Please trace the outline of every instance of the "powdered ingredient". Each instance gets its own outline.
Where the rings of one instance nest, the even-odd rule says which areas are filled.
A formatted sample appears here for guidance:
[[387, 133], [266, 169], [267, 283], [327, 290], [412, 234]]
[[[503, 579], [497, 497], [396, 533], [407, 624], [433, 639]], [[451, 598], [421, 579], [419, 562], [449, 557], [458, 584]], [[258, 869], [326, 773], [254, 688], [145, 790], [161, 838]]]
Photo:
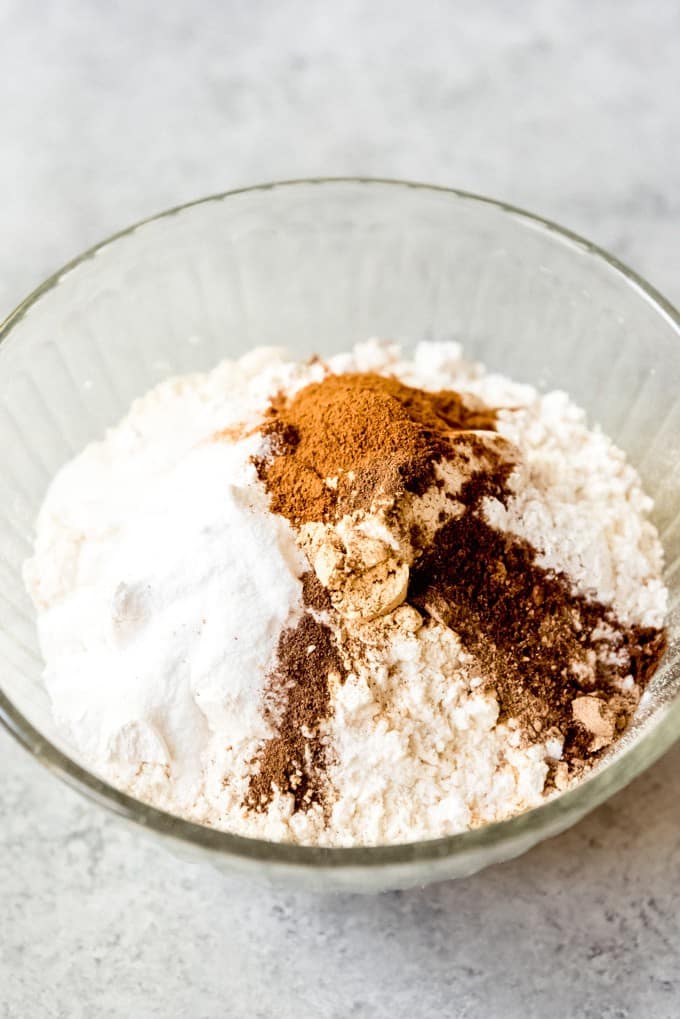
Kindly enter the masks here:
[[356, 509], [369, 509], [371, 502], [381, 495], [394, 498], [406, 490], [422, 494], [434, 480], [434, 463], [451, 453], [450, 435], [460, 430], [493, 429], [496, 413], [470, 397], [468, 406], [457, 392], [445, 391], [430, 393], [403, 385], [399, 380], [369, 372], [327, 376], [322, 382], [309, 384], [290, 399], [279, 393], [270, 406], [262, 433], [271, 439], [271, 455], [257, 459], [258, 474], [267, 486], [272, 511], [283, 514], [296, 525], [311, 521], [334, 519]]
[[[252, 836], [321, 844], [387, 843], [445, 835], [507, 816], [539, 803], [553, 781], [563, 786], [580, 758], [596, 758], [620, 732], [661, 650], [666, 594], [661, 578], [661, 551], [636, 474], [604, 436], [586, 428], [582, 413], [562, 394], [540, 394], [464, 362], [456, 344], [422, 344], [408, 361], [389, 343], [371, 341], [329, 361], [291, 362], [272, 349], [258, 350], [205, 376], [166, 382], [135, 405], [128, 419], [61, 471], [47, 496], [26, 581], [38, 606], [50, 695], [86, 763], [132, 794], [205, 824]], [[251, 628], [254, 602], [239, 597], [241, 583], [263, 592], [267, 606], [279, 602], [260, 639]], [[556, 627], [569, 665], [557, 686], [551, 682], [553, 658], [539, 641]], [[230, 487], [246, 515], [235, 516], [225, 544], [219, 491]], [[134, 696], [116, 700], [118, 677], [130, 674], [129, 655], [137, 656]], [[245, 701], [230, 696], [232, 654], [250, 691]], [[236, 583], [228, 628], [220, 601], [220, 576]], [[87, 618], [87, 660], [78, 667]], [[219, 543], [233, 551], [223, 571]], [[516, 647], [500, 623], [517, 627]], [[289, 592], [276, 594], [274, 576], [289, 585]], [[139, 534], [123, 556], [127, 532]], [[144, 543], [158, 551], [145, 558]], [[254, 652], [260, 664], [247, 671]]]
[[322, 727], [331, 710], [332, 685], [344, 681], [345, 668], [330, 628], [307, 611], [294, 628], [284, 630], [279, 640], [276, 665], [269, 678], [264, 697], [265, 716], [277, 733], [267, 740], [258, 755], [258, 766], [251, 779], [245, 805], [259, 811], [264, 811], [277, 791], [292, 795], [294, 811], [310, 809], [314, 805], [324, 805], [327, 799], [327, 768], [333, 753]]

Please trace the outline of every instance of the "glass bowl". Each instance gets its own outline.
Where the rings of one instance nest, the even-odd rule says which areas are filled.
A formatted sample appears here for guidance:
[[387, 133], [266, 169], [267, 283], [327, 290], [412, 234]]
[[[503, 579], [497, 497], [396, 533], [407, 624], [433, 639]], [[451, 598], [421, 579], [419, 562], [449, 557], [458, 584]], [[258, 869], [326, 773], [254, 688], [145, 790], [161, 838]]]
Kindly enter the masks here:
[[[602, 251], [550, 223], [505, 205], [461, 192], [397, 182], [341, 179], [287, 182], [223, 194], [172, 210], [116, 235], [72, 262], [40, 287], [8, 319], [0, 332], [0, 655], [2, 666], [0, 714], [8, 730], [59, 778], [190, 859], [204, 859], [229, 872], [316, 889], [375, 891], [462, 876], [516, 855], [574, 823], [650, 765], [680, 733], [679, 601], [680, 567], [680, 325], [676, 311], [638, 277]], [[514, 819], [452, 837], [406, 845], [349, 849], [313, 848], [249, 840], [186, 822], [122, 794], [78, 763], [55, 728], [40, 677], [42, 664], [20, 568], [31, 548], [33, 522], [48, 483], [59, 466], [123, 415], [133, 398], [170, 374], [204, 370], [257, 344], [285, 344], [296, 354], [331, 354], [373, 334], [395, 338], [409, 345], [421, 339], [461, 339], [469, 355], [519, 380], [567, 390], [628, 453], [655, 500], [654, 517], [664, 540], [671, 600], [669, 651], [651, 687], [650, 703], [610, 759], [578, 787]]]

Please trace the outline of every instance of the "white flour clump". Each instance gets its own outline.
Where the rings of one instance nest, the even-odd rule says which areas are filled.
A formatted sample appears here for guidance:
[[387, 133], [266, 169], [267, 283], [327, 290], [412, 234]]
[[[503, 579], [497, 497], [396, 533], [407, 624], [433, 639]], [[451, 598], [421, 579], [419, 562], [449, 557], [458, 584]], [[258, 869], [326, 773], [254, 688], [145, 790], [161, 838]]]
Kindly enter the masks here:
[[[458, 498], [467, 477], [460, 467], [441, 464], [431, 489], [398, 505], [398, 528], [385, 507], [363, 509], [338, 519], [297, 525], [270, 509], [270, 496], [257, 469], [258, 458], [279, 455], [261, 431], [272, 398], [284, 399], [336, 373], [379, 373], [425, 391], [454, 390], [498, 412], [494, 432], [479, 432], [466, 471], [483, 470], [496, 451], [515, 450], [505, 498], [490, 489], [480, 504], [483, 519], [497, 532], [530, 544], [541, 570], [568, 578], [575, 597], [597, 600], [629, 628], [662, 628], [666, 610], [661, 548], [638, 477], [619, 450], [599, 431], [587, 429], [583, 413], [562, 392], [543, 395], [463, 360], [457, 344], [420, 344], [409, 361], [390, 343], [370, 341], [328, 361], [295, 362], [271, 347], [258, 349], [237, 362], [224, 362], [208, 375], [167, 381], [136, 402], [124, 420], [62, 469], [52, 483], [39, 516], [34, 556], [25, 566], [26, 584], [37, 608], [46, 684], [59, 722], [86, 764], [115, 784], [171, 812], [236, 833], [279, 840], [341, 845], [402, 842], [450, 834], [513, 815], [542, 801], [550, 774], [559, 773], [566, 729], [532, 727], [503, 710], [483, 656], [473, 653], [439, 611], [410, 604], [409, 574], [419, 553], [408, 534], [418, 524], [421, 542], [436, 542], [436, 528], [461, 514]], [[276, 693], [271, 678], [283, 668], [285, 640], [311, 614], [343, 659], [343, 676], [327, 677], [327, 713], [312, 732], [307, 720], [285, 711], [294, 675]], [[285, 725], [308, 741], [302, 760], [294, 761], [287, 788], [274, 777], [268, 796], [253, 799], [253, 776], [280, 758]], [[596, 749], [612, 741], [618, 708], [585, 690], [573, 709]], [[312, 575], [328, 603], [309, 603], [303, 587]], [[640, 693], [632, 674], [619, 684], [630, 695]], [[309, 779], [315, 768], [322, 771], [323, 796]], [[330, 489], [339, 486], [335, 476], [320, 479]], [[617, 644], [618, 661], [629, 661]]]

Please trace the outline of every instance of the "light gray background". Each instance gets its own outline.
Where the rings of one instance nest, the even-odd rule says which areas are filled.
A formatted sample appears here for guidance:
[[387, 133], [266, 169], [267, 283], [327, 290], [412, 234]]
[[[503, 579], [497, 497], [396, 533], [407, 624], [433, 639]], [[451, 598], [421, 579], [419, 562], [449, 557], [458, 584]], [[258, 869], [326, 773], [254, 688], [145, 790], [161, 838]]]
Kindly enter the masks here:
[[[680, 299], [680, 137], [678, 126], [680, 7], [661, 0], [438, 3], [421, 2], [142, 2], [0, 0], [0, 317], [57, 266], [100, 238], [138, 218], [196, 196], [263, 180], [328, 173], [401, 176], [462, 187], [503, 198], [556, 219], [616, 252], [676, 302]], [[274, 893], [236, 883], [164, 855], [56, 782], [3, 735], [0, 786], [0, 1016], [15, 1019], [105, 1017], [378, 1017], [674, 1017], [680, 1014], [680, 813], [676, 786], [680, 747], [622, 794], [570, 832], [517, 861], [461, 882], [371, 899]]]

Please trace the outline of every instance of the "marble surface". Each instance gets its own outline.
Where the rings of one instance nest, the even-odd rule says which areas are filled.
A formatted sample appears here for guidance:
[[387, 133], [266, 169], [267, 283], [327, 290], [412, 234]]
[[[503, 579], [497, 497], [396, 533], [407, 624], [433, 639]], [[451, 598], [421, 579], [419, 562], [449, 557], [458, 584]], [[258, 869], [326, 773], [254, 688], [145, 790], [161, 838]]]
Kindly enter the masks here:
[[[399, 176], [455, 185], [507, 199], [556, 219], [618, 253], [677, 303], [680, 298], [680, 136], [677, 131], [679, 9], [675, 2], [530, 0], [514, 7], [499, 0], [464, 6], [445, 2], [308, 4], [302, 2], [106, 3], [101, 0], [3, 0], [0, 6], [0, 317], [62, 261], [136, 218], [196, 196], [261, 180], [328, 173]], [[680, 746], [628, 789], [571, 831], [522, 858], [464, 881], [370, 899], [275, 893], [237, 883], [166, 856], [58, 783], [2, 734], [0, 800], [0, 1016], [4, 1019], [151, 1017], [487, 1017], [583, 1016], [595, 1019], [670, 1018], [680, 1014], [680, 813], [676, 788]]]

